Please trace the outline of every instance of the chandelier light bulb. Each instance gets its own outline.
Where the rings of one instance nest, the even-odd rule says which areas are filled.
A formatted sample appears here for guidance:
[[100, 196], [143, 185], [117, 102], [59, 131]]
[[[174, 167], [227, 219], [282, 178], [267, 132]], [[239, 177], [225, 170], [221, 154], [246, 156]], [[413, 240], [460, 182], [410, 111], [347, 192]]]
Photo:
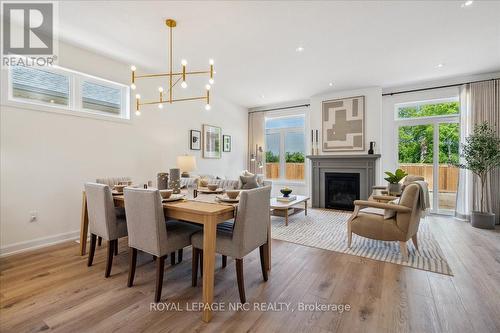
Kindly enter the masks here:
[[205, 85], [206, 90], [210, 90], [211, 86], [210, 84], [206, 84], [206, 87]]
[[161, 109], [163, 109], [163, 104], [158, 104], [158, 108]]
[[209, 84], [212, 85], [214, 84], [214, 79], [212, 78], [210, 79], [209, 80]]
[[136, 89], [136, 86], [133, 82], [130, 86], [131, 89], [134, 90]]
[[181, 87], [185, 89], [185, 87], [186, 89], [188, 85], [187, 85], [186, 81], [184, 81], [181, 83]]
[[132, 71], [136, 71], [136, 66], [132, 65], [131, 68]]
[[206, 104], [205, 106], [205, 110], [207, 110], [207, 111], [211, 109], [211, 108], [210, 104]]
[[186, 59], [182, 59], [181, 62], [182, 66], [187, 66], [187, 60]]
[[158, 87], [158, 90], [160, 93], [164, 91], [163, 87]]
[[140, 116], [141, 114], [141, 112], [137, 110], [136, 113], [135, 111], [136, 116]]
[[214, 60], [213, 59], [209, 59], [209, 63], [210, 65], [214, 65]]
[[140, 99], [141, 98], [140, 94], [136, 94], [135, 98], [136, 96], [136, 99]]

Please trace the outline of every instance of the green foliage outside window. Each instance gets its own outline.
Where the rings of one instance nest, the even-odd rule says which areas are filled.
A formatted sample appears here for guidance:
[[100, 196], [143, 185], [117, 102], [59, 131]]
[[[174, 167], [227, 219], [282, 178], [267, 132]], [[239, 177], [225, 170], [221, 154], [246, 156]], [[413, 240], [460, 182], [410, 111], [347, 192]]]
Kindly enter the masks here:
[[[304, 153], [300, 152], [286, 152], [285, 155], [285, 162], [288, 163], [304, 163], [305, 159]], [[271, 151], [266, 151], [266, 163], [279, 163], [279, 155], [275, 154]]]
[[[417, 125], [415, 126], [403, 126], [399, 127], [399, 163], [433, 163], [433, 125]], [[439, 125], [439, 163], [450, 164], [454, 164], [458, 163], [459, 157], [459, 125], [455, 123], [446, 124], [444, 123]], [[413, 118], [433, 116], [458, 114], [459, 110], [459, 106], [458, 102], [451, 102], [447, 103], [400, 108], [398, 112], [400, 118]]]

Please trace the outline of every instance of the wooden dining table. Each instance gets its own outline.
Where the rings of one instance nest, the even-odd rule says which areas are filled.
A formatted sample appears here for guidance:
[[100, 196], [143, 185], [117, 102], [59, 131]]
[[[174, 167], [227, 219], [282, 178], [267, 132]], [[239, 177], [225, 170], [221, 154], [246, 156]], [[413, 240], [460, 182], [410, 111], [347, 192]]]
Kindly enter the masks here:
[[[214, 284], [216, 233], [218, 224], [231, 219], [235, 217], [236, 209], [236, 205], [226, 204], [221, 204], [209, 199], [205, 195], [204, 199], [182, 200], [162, 203], [165, 217], [173, 219], [190, 222], [202, 225], [204, 230], [203, 243], [203, 282], [202, 299], [204, 306], [202, 317], [203, 322], [209, 322], [212, 317], [211, 305], [213, 304]], [[88, 235], [88, 216], [86, 198], [85, 192], [83, 192], [80, 238], [80, 255], [85, 255]], [[270, 225], [269, 223], [268, 234], [269, 253], [265, 261], [266, 270], [270, 270], [271, 257], [270, 234]], [[124, 207], [124, 195], [113, 195], [115, 207]]]

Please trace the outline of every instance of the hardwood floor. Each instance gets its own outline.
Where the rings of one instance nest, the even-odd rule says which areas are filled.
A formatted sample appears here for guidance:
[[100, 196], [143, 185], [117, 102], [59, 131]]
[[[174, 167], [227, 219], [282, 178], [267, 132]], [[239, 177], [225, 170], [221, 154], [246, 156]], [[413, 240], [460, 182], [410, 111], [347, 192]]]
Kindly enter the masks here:
[[[401, 266], [275, 240], [272, 245], [273, 259], [268, 282], [263, 282], [258, 250], [245, 257], [244, 273], [247, 301], [253, 305], [258, 302], [290, 302], [294, 308], [298, 302], [349, 304], [352, 310], [341, 313], [329, 312], [291, 312], [231, 311], [215, 312], [211, 324], [202, 323], [200, 312], [186, 311], [186, 303], [201, 302], [201, 279], [196, 287], [191, 287], [191, 250], [186, 250], [183, 261], [174, 267], [166, 263], [162, 299], [167, 304], [178, 304], [184, 311], [150, 311], [155, 285], [155, 264], [150, 255], [138, 254], [134, 286], [127, 289], [128, 269], [128, 257], [126, 239], [120, 242], [120, 254], [115, 257], [110, 278], [104, 279], [106, 246], [97, 247], [92, 268], [86, 265], [87, 257], [78, 256], [78, 243], [69, 242], [31, 252], [0, 259], [0, 332], [32, 332], [50, 330], [62, 332], [154, 332], [158, 331], [257, 332], [451, 332], [500, 332], [500, 230], [493, 231], [474, 229], [468, 224], [448, 218], [433, 216], [430, 224], [434, 236], [438, 240], [455, 276], [447, 276]], [[215, 302], [239, 302], [234, 259], [228, 258], [227, 267], [222, 269], [219, 255], [216, 263]]]

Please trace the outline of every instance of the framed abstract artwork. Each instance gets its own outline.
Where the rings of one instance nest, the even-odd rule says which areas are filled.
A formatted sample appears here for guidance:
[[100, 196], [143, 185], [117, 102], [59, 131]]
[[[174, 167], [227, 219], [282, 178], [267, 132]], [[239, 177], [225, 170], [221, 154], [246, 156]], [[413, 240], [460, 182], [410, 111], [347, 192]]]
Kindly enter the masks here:
[[197, 130], [190, 130], [190, 149], [193, 150], [201, 150], [201, 132]]
[[221, 128], [219, 127], [203, 124], [203, 158], [211, 158], [216, 159], [221, 158], [222, 147]]
[[227, 135], [223, 135], [223, 152], [231, 152], [231, 144], [232, 144], [231, 140], [231, 136]]
[[358, 96], [326, 101], [322, 102], [322, 152], [348, 151], [364, 151], [364, 113], [365, 96]]

